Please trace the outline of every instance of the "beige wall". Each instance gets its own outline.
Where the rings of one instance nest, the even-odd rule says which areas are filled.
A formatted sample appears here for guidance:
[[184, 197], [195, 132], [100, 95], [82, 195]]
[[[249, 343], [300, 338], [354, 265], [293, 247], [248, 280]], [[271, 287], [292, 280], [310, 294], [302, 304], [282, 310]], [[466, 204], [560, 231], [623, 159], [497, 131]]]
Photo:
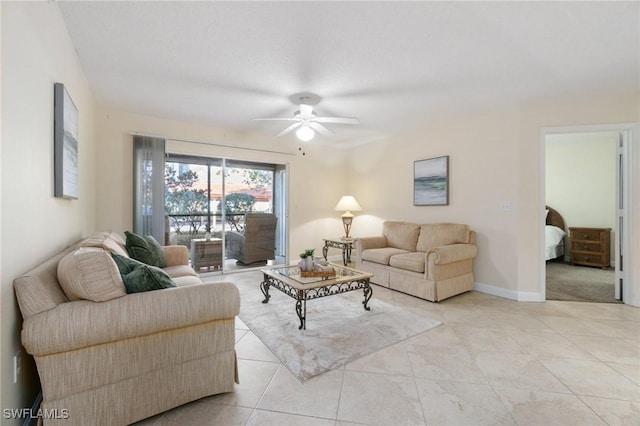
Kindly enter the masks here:
[[[611, 228], [611, 247], [614, 247], [616, 214], [615, 201], [616, 177], [616, 150], [617, 132], [597, 132], [589, 133], [555, 134], [546, 136], [545, 145], [545, 196], [546, 204], [554, 208], [563, 216], [568, 231], [568, 227], [588, 227]], [[611, 250], [611, 260], [615, 259], [615, 251]], [[568, 258], [569, 254], [568, 249], [564, 256]]]
[[[519, 115], [517, 107], [506, 106], [493, 111], [470, 113], [447, 119], [427, 121], [419, 128], [363, 149], [355, 148], [351, 150], [349, 169], [350, 190], [363, 206], [363, 212], [354, 220], [353, 231], [355, 236], [380, 234], [382, 220], [405, 220], [419, 223], [436, 222], [456, 222], [469, 224], [477, 233], [478, 257], [474, 263], [475, 277], [478, 283], [516, 291], [517, 201], [517, 164], [514, 159], [518, 158]], [[448, 206], [413, 206], [413, 161], [436, 157], [449, 154], [449, 175], [450, 197]], [[512, 210], [504, 211], [499, 207], [503, 201], [511, 202]]]
[[[12, 3], [2, 2], [2, 132], [1, 159], [2, 205], [1, 228], [1, 322], [2, 408], [21, 408], [30, 406], [37, 392], [35, 372], [31, 363], [25, 360], [22, 373], [17, 384], [12, 381], [12, 358], [20, 347], [20, 330], [21, 316], [15, 300], [12, 284], [12, 280], [75, 240], [92, 232], [95, 227], [95, 106], [56, 3]], [[53, 198], [53, 82], [63, 82], [79, 110], [79, 200]], [[3, 419], [2, 424], [22, 423]]]
[[[628, 93], [588, 97], [523, 102], [486, 111], [463, 114], [448, 119], [426, 120], [422, 126], [393, 138], [378, 142], [365, 149], [353, 148], [350, 153], [349, 170], [349, 189], [364, 207], [354, 221], [353, 234], [357, 236], [380, 233], [382, 221], [387, 219], [426, 222], [446, 221], [468, 223], [478, 234], [478, 256], [474, 264], [476, 289], [519, 300], [542, 300], [544, 260], [541, 249], [543, 242], [544, 199], [541, 131], [546, 127], [639, 122], [639, 93]], [[445, 206], [414, 207], [412, 197], [413, 161], [442, 155], [450, 155], [450, 204]], [[636, 139], [633, 157], [635, 166], [632, 179], [634, 199], [634, 252], [636, 256], [640, 253], [638, 238], [640, 226], [639, 211], [640, 178], [638, 174], [640, 152]], [[502, 202], [510, 202], [510, 210], [501, 210]], [[636, 269], [635, 282], [640, 282]], [[631, 303], [640, 304], [637, 299]]]
[[[132, 229], [132, 132], [162, 136], [168, 139], [167, 150], [177, 153], [260, 161], [289, 165], [289, 254], [293, 261], [304, 248], [315, 248], [319, 253], [323, 237], [341, 235], [342, 229], [340, 214], [332, 210], [347, 188], [345, 162], [347, 151], [313, 143], [304, 145], [306, 155], [301, 155], [298, 144], [292, 144], [284, 138], [269, 140], [251, 135], [189, 123], [162, 119], [110, 110], [104, 110], [99, 112], [98, 125], [100, 130], [98, 154], [100, 161], [97, 186], [98, 200], [97, 229], [111, 229], [118, 232]], [[208, 142], [213, 145], [180, 142], [176, 140]], [[252, 147], [259, 150], [240, 149], [232, 147]], [[212, 144], [227, 145], [231, 147], [216, 146]]]
[[[628, 123], [640, 123], [640, 93], [630, 93], [571, 98], [548, 99], [523, 103], [522, 109], [520, 138], [520, 155], [518, 162], [519, 197], [518, 201], [520, 212], [518, 223], [518, 272], [517, 279], [519, 291], [524, 293], [539, 294], [542, 288], [544, 267], [542, 252], [543, 239], [542, 228], [544, 221], [544, 190], [542, 173], [543, 163], [542, 154], [544, 141], [541, 136], [543, 131], [558, 127]], [[633, 256], [640, 257], [640, 246], [638, 242], [640, 234], [640, 177], [637, 171], [640, 166], [640, 151], [636, 138], [633, 150], [634, 174], [631, 179], [632, 191], [635, 195], [632, 205], [635, 234], [630, 238], [634, 245]], [[633, 276], [636, 286], [640, 285], [640, 275], [637, 266]], [[636, 291], [636, 299], [632, 302], [636, 305], [640, 304], [640, 291]]]

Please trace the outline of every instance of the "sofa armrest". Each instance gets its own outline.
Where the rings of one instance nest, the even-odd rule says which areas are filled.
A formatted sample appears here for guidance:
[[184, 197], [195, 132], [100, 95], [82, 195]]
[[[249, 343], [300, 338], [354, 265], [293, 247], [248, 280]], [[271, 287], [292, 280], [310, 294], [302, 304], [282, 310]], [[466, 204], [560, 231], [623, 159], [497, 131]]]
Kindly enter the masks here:
[[379, 248], [383, 248], [387, 246], [387, 242], [386, 237], [382, 236], [376, 236], [374, 237], [365, 237], [356, 239], [354, 245], [356, 251], [361, 252], [367, 249]]
[[355, 253], [355, 260], [356, 264], [360, 263], [362, 259], [362, 252], [367, 249], [382, 248], [387, 247], [387, 242], [386, 237], [382, 236], [377, 236], [373, 237], [367, 237], [357, 238], [354, 243]]
[[442, 265], [464, 260], [472, 259], [476, 257], [477, 253], [477, 246], [470, 244], [452, 244], [450, 245], [437, 247], [427, 250], [427, 260], [429, 264]]
[[237, 287], [232, 282], [216, 282], [131, 294], [105, 302], [95, 302], [83, 300], [58, 304], [56, 308], [28, 317], [23, 321], [22, 344], [31, 355], [44, 355], [74, 350], [96, 345], [137, 337], [223, 319], [233, 319], [240, 311], [240, 296]]
[[178, 245], [173, 245], [171, 246], [163, 246], [164, 253], [166, 257], [167, 261], [167, 267], [174, 266], [185, 265], [189, 264], [188, 254], [188, 250], [186, 246]]

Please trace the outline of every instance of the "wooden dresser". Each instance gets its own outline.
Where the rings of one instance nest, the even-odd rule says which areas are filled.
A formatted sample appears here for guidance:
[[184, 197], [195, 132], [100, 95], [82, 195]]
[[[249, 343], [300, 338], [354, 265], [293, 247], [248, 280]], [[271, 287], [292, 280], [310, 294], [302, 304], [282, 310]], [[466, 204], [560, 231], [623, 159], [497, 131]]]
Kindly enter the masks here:
[[611, 228], [595, 228], [569, 227], [570, 243], [570, 263], [574, 265], [595, 266], [606, 270], [610, 265], [610, 236]]

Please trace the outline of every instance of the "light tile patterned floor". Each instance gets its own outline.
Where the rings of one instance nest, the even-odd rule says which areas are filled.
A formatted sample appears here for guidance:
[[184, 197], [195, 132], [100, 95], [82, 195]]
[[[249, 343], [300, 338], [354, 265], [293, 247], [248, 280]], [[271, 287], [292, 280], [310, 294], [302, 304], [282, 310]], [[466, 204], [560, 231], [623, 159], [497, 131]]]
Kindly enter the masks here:
[[[143, 421], [141, 425], [301, 425], [342, 426], [359, 424], [390, 425], [640, 425], [640, 309], [624, 305], [550, 301], [543, 303], [516, 302], [476, 292], [472, 292], [435, 304], [374, 285], [374, 296], [386, 302], [441, 321], [443, 325], [353, 362], [342, 368], [300, 383], [241, 321], [237, 320], [236, 340], [241, 383], [233, 393], [204, 398]], [[260, 273], [255, 272], [228, 275], [217, 279], [254, 281], [259, 292]]]

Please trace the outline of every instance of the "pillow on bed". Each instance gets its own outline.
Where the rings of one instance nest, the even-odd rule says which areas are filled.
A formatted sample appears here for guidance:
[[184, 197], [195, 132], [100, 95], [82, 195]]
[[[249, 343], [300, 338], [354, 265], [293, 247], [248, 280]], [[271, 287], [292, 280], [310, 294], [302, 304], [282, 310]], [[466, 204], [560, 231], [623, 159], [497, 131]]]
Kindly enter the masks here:
[[547, 225], [545, 227], [545, 240], [547, 246], [554, 246], [560, 244], [566, 233], [565, 231], [555, 226]]

